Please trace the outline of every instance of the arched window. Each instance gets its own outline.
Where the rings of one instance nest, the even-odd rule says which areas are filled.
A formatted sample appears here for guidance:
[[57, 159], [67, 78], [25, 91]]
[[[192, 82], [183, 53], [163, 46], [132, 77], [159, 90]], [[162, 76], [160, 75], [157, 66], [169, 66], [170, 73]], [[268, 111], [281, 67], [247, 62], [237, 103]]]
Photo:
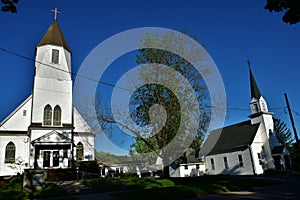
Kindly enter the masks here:
[[6, 147], [5, 156], [5, 163], [14, 163], [15, 161], [15, 146], [13, 142], [9, 142]]
[[58, 106], [55, 106], [54, 110], [53, 121], [53, 125], [61, 125], [61, 110], [60, 106], [56, 105]]
[[80, 142], [79, 142], [76, 147], [76, 159], [77, 161], [82, 160], [83, 160], [83, 144]]
[[44, 125], [51, 125], [52, 121], [52, 109], [50, 105], [49, 104], [45, 106], [44, 111]]

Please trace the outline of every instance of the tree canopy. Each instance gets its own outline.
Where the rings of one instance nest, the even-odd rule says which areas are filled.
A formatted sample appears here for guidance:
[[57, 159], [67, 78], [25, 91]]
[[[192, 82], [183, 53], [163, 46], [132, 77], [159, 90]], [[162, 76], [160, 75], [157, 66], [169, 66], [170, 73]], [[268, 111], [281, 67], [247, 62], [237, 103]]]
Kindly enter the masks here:
[[[197, 105], [189, 105], [185, 107], [187, 112], [193, 112], [197, 108], [197, 114], [200, 118], [197, 130], [193, 135], [192, 147], [196, 148], [200, 147], [202, 141], [208, 125], [210, 117], [210, 111], [206, 105], [210, 101], [207, 88], [202, 76], [206, 74], [200, 74], [189, 61], [178, 55], [168, 50], [168, 45], [172, 44], [172, 48], [176, 48], [178, 52], [182, 52], [189, 55], [189, 60], [193, 60], [193, 56], [197, 56], [191, 47], [191, 49], [183, 48], [185, 41], [181, 38], [170, 33], [159, 39], [156, 35], [149, 34], [140, 39], [142, 43], [147, 43], [149, 47], [154, 43], [163, 49], [144, 48], [139, 50], [139, 53], [136, 58], [137, 63], [143, 65], [141, 72], [146, 82], [158, 78], [160, 82], [165, 82], [169, 81], [176, 87], [176, 92], [165, 85], [157, 84], [145, 84], [133, 93], [131, 100], [131, 116], [134, 121], [141, 126], [144, 126], [151, 123], [153, 119], [161, 122], [164, 119], [157, 119], [158, 115], [151, 116], [151, 109], [157, 105], [162, 106], [157, 109], [162, 109], [166, 112], [165, 117], [164, 125], [159, 132], [152, 133], [149, 135], [140, 135], [143, 137], [135, 137], [136, 141], [132, 146], [137, 153], [146, 153], [155, 151], [159, 151], [164, 168], [164, 175], [168, 176], [169, 161], [175, 158], [176, 150], [186, 149], [190, 146], [181, 145], [186, 135], [182, 134], [182, 138], [176, 141], [176, 135], [183, 130], [189, 134], [194, 131], [189, 129], [189, 123], [185, 119], [183, 124], [181, 119], [185, 117], [181, 109], [184, 104], [191, 103], [190, 99], [192, 95], [188, 89], [181, 86], [179, 75], [185, 78], [191, 85], [195, 93], [197, 100]], [[168, 66], [174, 69], [178, 72], [178, 76], [171, 76], [167, 70], [162, 66]], [[176, 149], [164, 151], [163, 149], [175, 139]], [[149, 63], [155, 63], [158, 67], [159, 71], [148, 71]], [[153, 159], [157, 159], [157, 155], [152, 153]], [[179, 126], [184, 127], [182, 130]]]
[[267, 0], [265, 7], [265, 9], [269, 10], [271, 12], [280, 12], [284, 11], [285, 13], [282, 18], [282, 19], [285, 23], [294, 24], [298, 23], [300, 20], [300, 0]]
[[1, 11], [6, 12], [17, 13], [17, 11], [16, 4], [20, 1], [18, 0], [1, 0]]

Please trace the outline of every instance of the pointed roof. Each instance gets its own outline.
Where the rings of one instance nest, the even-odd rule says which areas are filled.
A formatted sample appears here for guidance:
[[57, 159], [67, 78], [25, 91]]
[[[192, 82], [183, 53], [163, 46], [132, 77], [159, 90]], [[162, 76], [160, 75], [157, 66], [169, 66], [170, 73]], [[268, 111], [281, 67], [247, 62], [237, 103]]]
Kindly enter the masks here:
[[205, 141], [199, 152], [198, 157], [206, 156], [209, 155], [213, 155], [228, 152], [232, 152], [236, 150], [240, 150], [245, 149], [250, 145], [251, 145], [254, 139], [259, 127], [260, 123], [255, 124], [251, 124], [251, 120], [247, 120], [249, 121], [246, 121], [235, 124], [225, 127], [222, 129], [217, 129], [210, 132], [207, 139]]
[[258, 99], [262, 96], [259, 89], [253, 74], [251, 69], [249, 65], [250, 77], [250, 82], [251, 94], [251, 98], [256, 97], [254, 98]]
[[71, 51], [68, 46], [60, 28], [56, 20], [54, 20], [41, 40], [37, 46], [37, 47], [50, 44], [53, 45], [61, 46], [63, 47], [70, 52], [72, 52]]

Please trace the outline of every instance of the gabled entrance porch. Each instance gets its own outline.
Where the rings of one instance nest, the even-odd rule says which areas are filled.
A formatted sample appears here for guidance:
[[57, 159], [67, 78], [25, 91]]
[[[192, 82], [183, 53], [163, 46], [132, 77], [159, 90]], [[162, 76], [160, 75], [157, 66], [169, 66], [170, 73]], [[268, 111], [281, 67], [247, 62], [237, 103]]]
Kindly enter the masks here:
[[32, 141], [32, 144], [34, 149], [33, 153], [34, 163], [34, 168], [36, 169], [59, 168], [71, 168], [72, 154], [72, 144], [71, 139], [64, 134], [56, 131], [51, 131], [51, 132], [47, 134]]

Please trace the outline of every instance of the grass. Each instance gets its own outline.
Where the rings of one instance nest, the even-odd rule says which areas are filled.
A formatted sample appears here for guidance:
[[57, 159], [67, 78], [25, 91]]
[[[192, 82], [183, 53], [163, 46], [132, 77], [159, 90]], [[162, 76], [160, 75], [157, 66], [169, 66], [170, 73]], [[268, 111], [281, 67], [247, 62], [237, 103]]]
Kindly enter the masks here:
[[[110, 195], [117, 199], [139, 199], [142, 197], [143, 200], [156, 198], [163, 199], [177, 199], [197, 197], [216, 193], [220, 192], [245, 190], [252, 187], [258, 187], [269, 186], [278, 183], [277, 181], [266, 179], [262, 177], [232, 176], [203, 176], [199, 177], [174, 178], [166, 179], [144, 178], [133, 177], [113, 178], [88, 179], [81, 182], [83, 184], [95, 188], [97, 192], [114, 192]], [[22, 200], [48, 197], [46, 198], [60, 199], [59, 196], [65, 196], [65, 199], [74, 200], [75, 198], [68, 196], [67, 192], [60, 187], [54, 184], [47, 184], [46, 187], [41, 190], [30, 191], [23, 191], [21, 177], [15, 177], [5, 184], [0, 184], [0, 199], [6, 200]]]
[[95, 188], [97, 192], [109, 192], [126, 190], [139, 189], [147, 189], [154, 188], [167, 187], [174, 186], [174, 185], [173, 181], [166, 179], [143, 178], [141, 179], [137, 177], [125, 177], [127, 178], [114, 179], [110, 178], [90, 179], [82, 181], [81, 183], [87, 186]]
[[65, 195], [67, 195], [67, 192], [65, 191], [60, 187], [54, 184], [47, 184], [46, 187], [40, 190], [26, 191], [23, 190], [23, 176], [13, 176], [8, 182], [4, 184], [0, 184], [0, 199], [3, 200], [23, 200], [37, 198], [51, 197], [55, 197]]
[[115, 192], [111, 194], [114, 198], [121, 199], [139, 199], [143, 196], [143, 199], [151, 199], [159, 197], [161, 199], [172, 199], [191, 198], [220, 192], [245, 190], [251, 187], [260, 187], [272, 185], [278, 183], [277, 181], [260, 178], [250, 178], [246, 176], [202, 176], [200, 177], [174, 178], [166, 179], [144, 178], [130, 177], [115, 179], [102, 178], [100, 179], [93, 179], [82, 181], [82, 184], [95, 188], [97, 192]]
[[31, 196], [35, 198], [41, 198], [50, 197], [54, 197], [61, 196], [69, 194], [59, 186], [52, 183], [48, 184], [47, 183], [46, 187], [40, 190], [36, 190], [30, 193]]
[[22, 185], [22, 183], [18, 183], [16, 184], [0, 184], [0, 199], [3, 200], [23, 200], [27, 199], [28, 196], [27, 195], [23, 190]]

